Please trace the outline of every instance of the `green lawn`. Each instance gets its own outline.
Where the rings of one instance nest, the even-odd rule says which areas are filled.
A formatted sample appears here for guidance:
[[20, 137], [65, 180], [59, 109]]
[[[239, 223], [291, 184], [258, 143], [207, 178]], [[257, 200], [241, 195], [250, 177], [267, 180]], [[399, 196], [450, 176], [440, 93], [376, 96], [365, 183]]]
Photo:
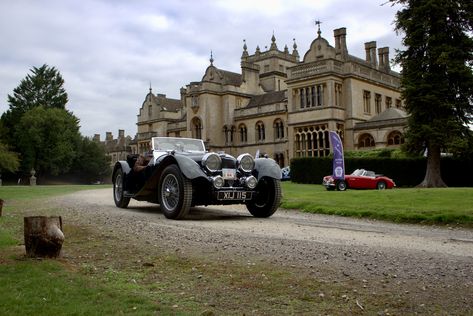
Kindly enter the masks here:
[[66, 194], [81, 190], [85, 190], [98, 189], [103, 188], [110, 187], [110, 185], [51, 185], [45, 186], [41, 185], [33, 186], [18, 186], [0, 186], [0, 199], [6, 200], [19, 200], [39, 198], [44, 198], [53, 196], [57, 196]]
[[2, 277], [0, 307], [3, 315], [126, 315], [130, 314], [134, 315], [151, 314], [157, 313], [159, 307], [145, 296], [134, 295], [134, 286], [128, 282], [128, 289], [119, 289], [114, 286], [104, 285], [96, 280], [69, 271], [59, 262], [52, 260], [44, 260], [40, 261], [32, 260], [18, 259], [15, 264], [0, 264], [0, 273]]
[[23, 224], [23, 217], [36, 208], [39, 212], [56, 212], [46, 202], [48, 197], [61, 195], [81, 190], [104, 188], [108, 186], [65, 185], [57, 186], [0, 186], [0, 198], [4, 200], [3, 215], [0, 219], [0, 292], [0, 315], [7, 315], [150, 315], [158, 313], [171, 314], [171, 310], [163, 309], [146, 296], [134, 294], [137, 286], [129, 282], [112, 282], [105, 284], [97, 279], [88, 277], [76, 272], [77, 267], [69, 267], [67, 263], [51, 259], [41, 260], [25, 258], [22, 242]]
[[[124, 237], [90, 227], [76, 226], [66, 222], [64, 229], [67, 240], [65, 258], [41, 260], [25, 258], [23, 240], [23, 217], [36, 213], [57, 213], [46, 198], [79, 190], [100, 188], [100, 186], [38, 186], [34, 187], [4, 186], [0, 188], [0, 198], [6, 200], [0, 224], [0, 315], [176, 315], [265, 314], [271, 315], [294, 314], [312, 314], [314, 310], [321, 314], [375, 314], [388, 309], [397, 315], [420, 311], [431, 314], [445, 309], [458, 314], [458, 305], [444, 306], [452, 300], [438, 301], [444, 294], [438, 293], [419, 310], [414, 286], [406, 285], [409, 291], [385, 289], [386, 285], [370, 281], [370, 287], [364, 288], [365, 280], [350, 279], [345, 281], [329, 282], [314, 275], [305, 269], [291, 268], [261, 261], [250, 263], [256, 258], [249, 258], [243, 262], [232, 260], [222, 262], [212, 257], [183, 256], [172, 249], [163, 251], [147, 244], [125, 246]], [[472, 226], [472, 189], [442, 189], [434, 190], [400, 189], [381, 191], [364, 191], [328, 192], [320, 185], [304, 185], [285, 182], [283, 186], [283, 208], [300, 208], [305, 211], [352, 216], [367, 216], [389, 220], [444, 223], [449, 222]], [[364, 311], [353, 301], [345, 298], [354, 294], [363, 303]], [[320, 267], [322, 275], [334, 275], [331, 266]]]
[[398, 188], [380, 191], [376, 190], [348, 190], [343, 192], [335, 191], [327, 191], [322, 185], [300, 184], [289, 182], [282, 182], [283, 200], [282, 207], [289, 209], [299, 209], [306, 212], [358, 217], [366, 217], [399, 222], [442, 224], [457, 224], [473, 227], [473, 188], [452, 188], [432, 189]]

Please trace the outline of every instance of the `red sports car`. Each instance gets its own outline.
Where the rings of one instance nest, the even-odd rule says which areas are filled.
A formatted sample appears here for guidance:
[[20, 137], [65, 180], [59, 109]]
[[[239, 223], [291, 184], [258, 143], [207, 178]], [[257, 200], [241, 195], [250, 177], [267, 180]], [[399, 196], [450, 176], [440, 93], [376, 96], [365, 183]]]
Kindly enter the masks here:
[[376, 189], [380, 190], [393, 188], [395, 184], [393, 180], [385, 176], [376, 174], [372, 171], [370, 171], [363, 169], [356, 169], [351, 175], [345, 175], [345, 180], [335, 180], [331, 175], [323, 177], [323, 184], [328, 190], [332, 190], [336, 189], [340, 191], [344, 191], [348, 188], [355, 189]]

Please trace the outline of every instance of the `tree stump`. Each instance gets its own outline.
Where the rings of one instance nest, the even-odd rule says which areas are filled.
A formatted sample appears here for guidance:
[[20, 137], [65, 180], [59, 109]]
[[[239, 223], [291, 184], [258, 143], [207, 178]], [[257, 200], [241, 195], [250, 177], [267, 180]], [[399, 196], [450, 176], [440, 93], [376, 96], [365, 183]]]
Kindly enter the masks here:
[[44, 257], [55, 258], [59, 256], [64, 239], [64, 235], [62, 231], [62, 218], [59, 216], [53, 216], [49, 217], [45, 216], [32, 216], [24, 218], [24, 237], [26, 253], [27, 257]]

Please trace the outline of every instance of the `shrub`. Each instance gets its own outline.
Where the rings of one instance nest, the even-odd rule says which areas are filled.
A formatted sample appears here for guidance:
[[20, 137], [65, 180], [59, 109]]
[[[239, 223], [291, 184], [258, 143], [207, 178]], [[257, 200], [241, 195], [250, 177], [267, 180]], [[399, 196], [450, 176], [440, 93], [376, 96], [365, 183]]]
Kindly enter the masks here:
[[[345, 157], [345, 172], [348, 174], [356, 170], [361, 168], [374, 171], [378, 174], [382, 174], [393, 179], [398, 187], [415, 186], [421, 182], [425, 176], [426, 166], [426, 159], [423, 157], [384, 158], [387, 152], [378, 152], [378, 156], [372, 157]], [[332, 157], [306, 158], [295, 158], [291, 160], [291, 178], [293, 182], [302, 183], [321, 183], [324, 176], [332, 174]], [[473, 186], [473, 160], [448, 157], [443, 157], [441, 161], [441, 172], [443, 179], [448, 186], [453, 187], [469, 187]]]

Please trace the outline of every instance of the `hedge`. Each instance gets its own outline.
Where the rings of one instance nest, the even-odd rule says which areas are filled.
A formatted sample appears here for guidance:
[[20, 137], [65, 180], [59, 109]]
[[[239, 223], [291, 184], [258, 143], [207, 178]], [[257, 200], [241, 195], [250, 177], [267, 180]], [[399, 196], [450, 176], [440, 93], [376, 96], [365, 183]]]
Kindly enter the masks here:
[[[349, 158], [345, 157], [345, 171], [348, 175], [356, 169], [365, 169], [374, 171], [378, 174], [382, 174], [393, 179], [398, 187], [408, 187], [415, 186], [422, 182], [425, 175], [426, 167], [426, 158], [421, 157], [417, 158], [383, 158], [379, 157], [371, 158]], [[321, 158], [295, 158], [291, 160], [291, 181], [299, 183], [310, 183], [321, 184], [324, 176], [332, 174], [332, 157], [323, 157]], [[459, 159], [451, 157], [443, 157], [441, 161], [441, 172], [444, 182], [450, 187], [473, 187], [473, 160]]]

